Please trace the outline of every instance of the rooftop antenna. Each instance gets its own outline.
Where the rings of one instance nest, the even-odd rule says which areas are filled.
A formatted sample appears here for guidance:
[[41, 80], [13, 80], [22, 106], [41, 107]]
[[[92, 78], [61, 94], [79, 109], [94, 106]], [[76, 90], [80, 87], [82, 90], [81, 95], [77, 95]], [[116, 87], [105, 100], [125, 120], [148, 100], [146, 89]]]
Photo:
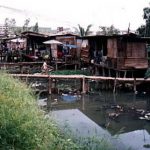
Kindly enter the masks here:
[[128, 27], [128, 32], [127, 32], [129, 35], [130, 31], [130, 21]]

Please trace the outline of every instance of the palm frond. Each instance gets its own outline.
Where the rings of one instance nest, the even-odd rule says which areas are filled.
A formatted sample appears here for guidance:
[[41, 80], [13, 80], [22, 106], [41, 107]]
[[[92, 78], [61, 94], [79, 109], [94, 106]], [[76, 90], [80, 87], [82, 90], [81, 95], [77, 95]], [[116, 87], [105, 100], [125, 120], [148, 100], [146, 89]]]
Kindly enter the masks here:
[[86, 31], [85, 32], [85, 36], [89, 34], [90, 29], [92, 26], [92, 24], [90, 24], [89, 26], [88, 24]]

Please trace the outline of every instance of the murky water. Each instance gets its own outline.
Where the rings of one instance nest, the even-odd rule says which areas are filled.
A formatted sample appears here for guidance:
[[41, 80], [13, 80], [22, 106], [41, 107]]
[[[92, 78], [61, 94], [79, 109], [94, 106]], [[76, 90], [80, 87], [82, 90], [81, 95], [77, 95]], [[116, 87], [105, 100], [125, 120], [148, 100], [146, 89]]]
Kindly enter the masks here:
[[[92, 92], [88, 94], [82, 95], [76, 93], [75, 97], [70, 97], [72, 96], [67, 97], [61, 95], [57, 95], [53, 94], [48, 96], [48, 99], [46, 94], [41, 94], [40, 98], [39, 103], [43, 108], [49, 112], [51, 110], [61, 110], [78, 109], [81, 111], [98, 125], [105, 131], [109, 133], [111, 137], [117, 137], [117, 144], [127, 148], [131, 148], [131, 150], [146, 150], [150, 148], [145, 148], [144, 145], [150, 144], [150, 121], [146, 121], [141, 114], [143, 110], [150, 111], [150, 96], [145, 92], [136, 92], [136, 95], [132, 92], [118, 92], [114, 95], [112, 91], [108, 92], [99, 90], [100, 84], [91, 81], [90, 90], [93, 91], [98, 91], [96, 92]], [[55, 87], [61, 89], [72, 89], [81, 90], [81, 81], [74, 81], [72, 82], [69, 80], [59, 82], [55, 83]], [[42, 90], [45, 88], [48, 82], [46, 80], [43, 87], [42, 85]], [[140, 111], [140, 116], [136, 113], [138, 109], [139, 113]], [[141, 116], [142, 120], [138, 118]], [[40, 80], [38, 81], [35, 82], [41, 82]]]
[[[75, 108], [80, 110], [92, 120], [100, 126], [105, 130], [107, 130], [111, 135], [112, 136], [117, 136], [121, 142], [135, 150], [144, 150], [149, 148], [144, 148], [144, 145], [149, 144], [150, 144], [150, 121], [142, 120], [140, 120], [138, 115], [137, 117], [134, 112], [127, 110], [135, 109], [140, 110], [138, 109], [143, 109], [147, 110], [150, 106], [150, 97], [145, 93], [140, 93], [136, 94], [132, 93], [120, 93], [114, 94], [111, 92], [95, 92], [97, 93], [92, 93], [87, 95], [83, 95], [76, 98], [78, 99], [72, 102], [64, 101], [61, 95], [50, 95], [47, 102], [46, 100], [45, 103], [45, 108], [49, 110], [58, 110], [71, 109]], [[115, 110], [114, 106], [122, 106], [127, 111], [123, 110], [119, 110], [119, 117], [111, 117], [108, 115], [115, 113], [116, 113], [116, 108]]]

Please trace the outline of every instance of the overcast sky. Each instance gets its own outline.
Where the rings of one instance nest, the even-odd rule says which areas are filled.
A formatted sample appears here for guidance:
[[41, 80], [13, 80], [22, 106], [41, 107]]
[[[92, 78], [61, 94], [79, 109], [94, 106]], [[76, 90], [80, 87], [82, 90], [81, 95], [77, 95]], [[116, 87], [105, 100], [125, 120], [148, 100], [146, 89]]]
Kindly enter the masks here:
[[0, 24], [3, 24], [6, 17], [15, 18], [17, 23], [15, 24], [23, 26], [25, 18], [30, 18], [31, 20], [30, 25], [35, 24], [38, 20], [39, 26], [43, 26], [55, 28], [59, 26], [70, 27], [74, 27], [79, 24], [85, 27], [91, 23], [95, 29], [99, 26], [109, 26], [113, 24], [116, 28], [123, 30], [127, 30], [130, 21], [130, 29], [133, 30], [137, 29], [141, 24], [144, 24], [143, 15], [143, 7], [149, 7], [150, 0], [0, 0], [0, 5], [1, 5], [17, 9], [18, 10], [13, 10], [0, 7]]

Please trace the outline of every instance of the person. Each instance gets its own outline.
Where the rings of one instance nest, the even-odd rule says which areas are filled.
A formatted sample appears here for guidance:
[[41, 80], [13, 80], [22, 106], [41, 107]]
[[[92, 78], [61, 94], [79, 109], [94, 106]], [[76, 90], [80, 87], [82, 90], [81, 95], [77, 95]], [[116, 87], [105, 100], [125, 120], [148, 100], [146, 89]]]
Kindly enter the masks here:
[[46, 61], [44, 61], [42, 67], [42, 72], [43, 72], [47, 74], [48, 74], [48, 66]]

